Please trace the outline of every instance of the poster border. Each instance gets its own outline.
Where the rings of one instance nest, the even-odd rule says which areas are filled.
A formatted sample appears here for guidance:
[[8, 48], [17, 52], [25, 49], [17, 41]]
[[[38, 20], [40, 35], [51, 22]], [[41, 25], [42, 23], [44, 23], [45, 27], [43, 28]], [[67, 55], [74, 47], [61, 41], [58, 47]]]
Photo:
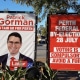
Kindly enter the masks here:
[[[50, 67], [50, 27], [49, 29], [50, 23], [50, 16], [55, 15], [80, 15], [79, 13], [56, 13], [54, 14], [48, 14], [47, 17], [47, 52], [46, 57], [46, 61], [49, 67]], [[65, 71], [63, 70], [58, 70], [61, 71]], [[69, 70], [68, 69], [68, 71], [69, 71]], [[71, 71], [71, 70], [70, 69], [70, 71]], [[74, 70], [73, 69], [73, 71], [74, 71]]]
[[38, 25], [37, 18], [38, 18], [36, 14], [32, 11], [0, 11], [0, 13], [26, 13], [35, 14], [35, 43], [34, 56], [34, 63], [36, 61], [37, 51], [37, 23]]

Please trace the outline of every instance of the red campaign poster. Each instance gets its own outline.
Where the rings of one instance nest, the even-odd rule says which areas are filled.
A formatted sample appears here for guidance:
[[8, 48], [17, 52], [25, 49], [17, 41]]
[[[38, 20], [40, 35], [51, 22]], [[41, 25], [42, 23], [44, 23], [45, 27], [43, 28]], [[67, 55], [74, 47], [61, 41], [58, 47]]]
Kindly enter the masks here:
[[50, 32], [49, 39], [49, 45], [48, 43], [49, 49], [49, 58], [50, 68], [60, 70], [80, 70], [80, 15], [78, 14], [62, 14], [64, 15], [60, 14], [62, 15], [58, 14], [53, 14], [55, 15], [49, 15], [49, 27], [48, 25], [49, 29], [49, 34]]

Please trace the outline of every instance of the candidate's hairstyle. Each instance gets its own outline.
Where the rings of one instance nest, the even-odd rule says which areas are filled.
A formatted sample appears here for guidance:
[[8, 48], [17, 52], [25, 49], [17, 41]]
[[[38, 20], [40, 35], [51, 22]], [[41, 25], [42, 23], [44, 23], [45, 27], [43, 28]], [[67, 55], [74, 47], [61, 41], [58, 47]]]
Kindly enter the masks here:
[[7, 43], [9, 39], [12, 35], [13, 36], [18, 37], [20, 39], [20, 43], [22, 43], [22, 39], [21, 35], [17, 32], [12, 32], [14, 33], [10, 33], [7, 39]]

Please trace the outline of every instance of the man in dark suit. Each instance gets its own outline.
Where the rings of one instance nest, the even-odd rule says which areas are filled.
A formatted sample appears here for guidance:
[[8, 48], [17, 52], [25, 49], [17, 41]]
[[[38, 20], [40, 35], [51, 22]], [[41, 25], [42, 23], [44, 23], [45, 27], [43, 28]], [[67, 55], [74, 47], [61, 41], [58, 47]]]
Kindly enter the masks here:
[[15, 60], [18, 60], [27, 61], [27, 66], [25, 67], [30, 68], [32, 65], [33, 67], [33, 60], [30, 58], [20, 53], [19, 50], [21, 48], [22, 42], [22, 38], [20, 34], [16, 32], [14, 32], [10, 34], [9, 35], [7, 39], [7, 46], [9, 51], [10, 52], [4, 55], [0, 56], [0, 63], [2, 63], [2, 67], [4, 70], [6, 65], [9, 66], [10, 66], [10, 61], [13, 56]]

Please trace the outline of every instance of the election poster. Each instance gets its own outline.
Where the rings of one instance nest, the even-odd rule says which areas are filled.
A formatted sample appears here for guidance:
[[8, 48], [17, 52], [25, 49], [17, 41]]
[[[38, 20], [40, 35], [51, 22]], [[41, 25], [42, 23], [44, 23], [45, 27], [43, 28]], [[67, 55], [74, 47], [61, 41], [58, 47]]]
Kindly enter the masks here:
[[[0, 56], [5, 54], [9, 53], [9, 51], [7, 47], [8, 47], [7, 44], [8, 35], [13, 32], [17, 32], [21, 35], [22, 39], [22, 44], [20, 49], [20, 53], [24, 54], [24, 55], [29, 57], [33, 59], [34, 61], [35, 53], [35, 40], [36, 26], [36, 15], [34, 13], [17, 11], [11, 11], [7, 12], [0, 12]], [[14, 43], [17, 44], [17, 43], [18, 42]]]
[[48, 35], [49, 41], [48, 48], [49, 50], [49, 54], [48, 52], [49, 56], [49, 60], [50, 68], [58, 70], [80, 70], [80, 15], [78, 14], [52, 14], [54, 15], [49, 15], [48, 21], [49, 27], [48, 25], [49, 31], [48, 29], [49, 33], [49, 37]]

